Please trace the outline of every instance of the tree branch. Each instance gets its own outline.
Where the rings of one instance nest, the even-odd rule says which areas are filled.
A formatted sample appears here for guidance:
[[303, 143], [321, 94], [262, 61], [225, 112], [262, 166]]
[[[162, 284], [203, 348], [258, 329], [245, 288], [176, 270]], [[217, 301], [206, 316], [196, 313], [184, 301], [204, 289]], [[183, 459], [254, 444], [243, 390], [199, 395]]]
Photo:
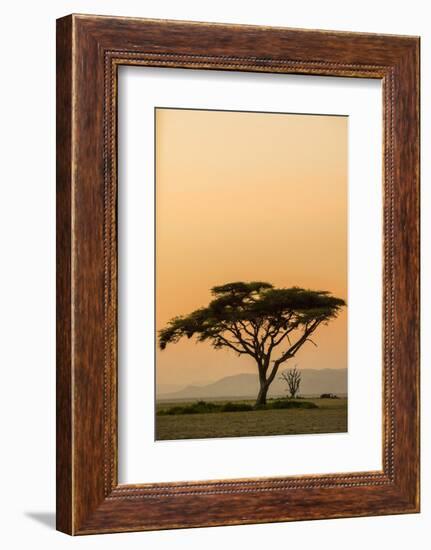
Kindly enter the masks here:
[[231, 333], [236, 339], [238, 344], [241, 345], [245, 352], [255, 358], [257, 357], [256, 352], [254, 348], [253, 343], [250, 343], [249, 341], [242, 337], [240, 330], [236, 326], [234, 322], [231, 326], [225, 326], [225, 330]]
[[283, 354], [282, 354], [280, 358], [274, 361], [274, 365], [275, 364], [279, 365], [288, 359], [288, 358], [293, 357], [300, 347], [309, 339], [309, 335], [315, 331], [317, 327], [322, 321], [321, 319], [316, 319], [308, 328], [307, 324], [302, 336]]
[[240, 354], [245, 354], [249, 352], [237, 348], [234, 344], [227, 339], [220, 335], [217, 335], [216, 340], [223, 342], [223, 345], [228, 347], [232, 349], [237, 353]]
[[256, 334], [247, 329], [247, 327], [243, 321], [239, 320], [238, 322], [246, 333], [254, 339]]
[[274, 340], [274, 344], [273, 347], [275, 347], [279, 345], [291, 332], [297, 328], [296, 326], [292, 326], [290, 329], [286, 330], [283, 334], [278, 340]]

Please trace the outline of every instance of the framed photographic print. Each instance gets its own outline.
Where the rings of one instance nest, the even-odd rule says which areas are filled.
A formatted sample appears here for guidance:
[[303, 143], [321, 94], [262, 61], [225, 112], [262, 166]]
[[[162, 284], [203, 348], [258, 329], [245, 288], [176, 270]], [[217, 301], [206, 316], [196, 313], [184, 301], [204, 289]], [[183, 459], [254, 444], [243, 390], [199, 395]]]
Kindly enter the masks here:
[[71, 15], [57, 21], [57, 528], [69, 535], [418, 512], [419, 504], [419, 39], [414, 37], [108, 17]]

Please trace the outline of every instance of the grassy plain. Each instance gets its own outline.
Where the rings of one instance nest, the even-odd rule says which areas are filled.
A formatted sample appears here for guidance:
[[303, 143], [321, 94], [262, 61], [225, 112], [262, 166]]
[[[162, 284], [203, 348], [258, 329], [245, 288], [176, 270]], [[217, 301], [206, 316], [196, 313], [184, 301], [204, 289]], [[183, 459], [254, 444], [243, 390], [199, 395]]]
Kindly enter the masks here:
[[[224, 412], [170, 415], [156, 415], [156, 440], [191, 439], [250, 436], [309, 434], [347, 432], [347, 398], [333, 399], [309, 398], [305, 400], [314, 402], [318, 408], [308, 409], [285, 409], [257, 410], [241, 412]], [[158, 412], [178, 405], [178, 402], [159, 401], [156, 407]], [[253, 400], [235, 400], [235, 403], [241, 403], [254, 404]], [[190, 405], [196, 401], [182, 401], [181, 405]], [[213, 401], [222, 404], [232, 400]]]

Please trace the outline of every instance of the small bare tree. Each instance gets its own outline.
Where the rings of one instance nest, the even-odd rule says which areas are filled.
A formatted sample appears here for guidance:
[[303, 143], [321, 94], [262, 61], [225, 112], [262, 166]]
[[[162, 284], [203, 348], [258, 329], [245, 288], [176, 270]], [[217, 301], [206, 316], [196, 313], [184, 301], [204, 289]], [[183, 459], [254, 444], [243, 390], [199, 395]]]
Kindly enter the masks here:
[[287, 383], [289, 395], [292, 399], [296, 397], [299, 390], [301, 379], [301, 375], [297, 368], [296, 364], [293, 369], [287, 370], [282, 372], [280, 378]]

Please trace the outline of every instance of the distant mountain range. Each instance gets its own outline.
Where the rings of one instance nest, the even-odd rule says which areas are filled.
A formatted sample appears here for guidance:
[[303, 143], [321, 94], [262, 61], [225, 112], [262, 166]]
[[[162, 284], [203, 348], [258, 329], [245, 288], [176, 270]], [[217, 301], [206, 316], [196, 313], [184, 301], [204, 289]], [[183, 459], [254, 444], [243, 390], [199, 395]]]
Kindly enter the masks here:
[[[165, 400], [188, 399], [227, 398], [251, 397], [255, 397], [258, 390], [258, 374], [243, 373], [236, 375], [225, 377], [215, 382], [205, 385], [190, 385], [178, 391], [164, 392], [158, 392], [157, 397]], [[323, 393], [347, 394], [347, 369], [305, 369], [301, 371], [302, 378], [299, 393], [303, 395], [319, 395]], [[276, 377], [269, 389], [269, 397], [273, 397], [286, 395], [286, 383]]]

